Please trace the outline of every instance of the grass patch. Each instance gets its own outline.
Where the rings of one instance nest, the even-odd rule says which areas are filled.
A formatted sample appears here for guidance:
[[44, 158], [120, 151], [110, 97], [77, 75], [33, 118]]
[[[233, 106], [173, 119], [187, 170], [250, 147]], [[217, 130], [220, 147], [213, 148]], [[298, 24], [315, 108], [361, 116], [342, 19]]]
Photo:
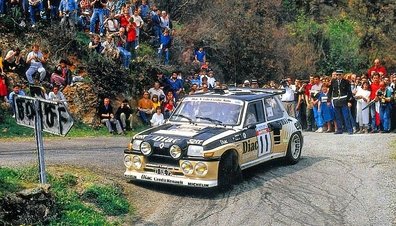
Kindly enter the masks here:
[[108, 215], [116, 216], [121, 215], [128, 213], [129, 209], [129, 205], [127, 200], [123, 199], [121, 190], [119, 188], [112, 186], [94, 185], [85, 190], [83, 196], [84, 198], [94, 203], [102, 210]]
[[[107, 181], [105, 178], [86, 169], [78, 168], [71, 166], [49, 166], [47, 170], [48, 183], [52, 185], [50, 191], [54, 194], [55, 200], [55, 210], [57, 214], [56, 218], [49, 222], [49, 225], [122, 225], [119, 223], [131, 220], [125, 217], [133, 215], [133, 210], [123, 194], [120, 186], [111, 181]], [[0, 197], [8, 193], [19, 191], [26, 188], [37, 186], [38, 180], [38, 173], [37, 166], [13, 169], [7, 168], [0, 168]]]

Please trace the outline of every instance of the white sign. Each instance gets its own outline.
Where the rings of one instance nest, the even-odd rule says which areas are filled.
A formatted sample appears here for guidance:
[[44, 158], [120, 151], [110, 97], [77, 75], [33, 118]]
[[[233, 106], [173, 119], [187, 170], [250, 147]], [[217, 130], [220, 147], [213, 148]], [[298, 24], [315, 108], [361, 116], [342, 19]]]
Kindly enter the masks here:
[[35, 112], [34, 101], [37, 99], [39, 102], [39, 113], [41, 117], [42, 121], [41, 122], [43, 131], [48, 132], [53, 134], [65, 136], [69, 131], [73, 125], [73, 120], [64, 104], [65, 103], [51, 101], [39, 98], [35, 98], [24, 96], [16, 96], [15, 102], [16, 118], [17, 124], [23, 125], [29, 127], [34, 128], [35, 124], [34, 123]]

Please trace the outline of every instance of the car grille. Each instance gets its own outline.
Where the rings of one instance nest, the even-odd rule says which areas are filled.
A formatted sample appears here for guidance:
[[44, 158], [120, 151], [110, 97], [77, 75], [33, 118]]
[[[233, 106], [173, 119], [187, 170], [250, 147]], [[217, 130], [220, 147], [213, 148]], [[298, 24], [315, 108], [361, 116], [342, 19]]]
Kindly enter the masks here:
[[156, 154], [154, 154], [150, 156], [146, 159], [148, 160], [147, 163], [150, 164], [166, 165], [174, 167], [179, 167], [179, 160], [176, 160], [169, 156], [165, 156]]

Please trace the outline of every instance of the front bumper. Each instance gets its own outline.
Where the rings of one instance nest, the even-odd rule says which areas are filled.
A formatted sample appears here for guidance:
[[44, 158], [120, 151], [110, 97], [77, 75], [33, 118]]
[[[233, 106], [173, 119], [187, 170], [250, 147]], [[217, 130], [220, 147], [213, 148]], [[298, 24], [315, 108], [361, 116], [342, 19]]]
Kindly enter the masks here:
[[214, 187], [218, 185], [216, 180], [193, 179], [182, 177], [169, 176], [156, 174], [154, 173], [144, 172], [144, 173], [132, 171], [127, 171], [123, 174], [126, 178], [134, 180], [147, 181], [159, 183], [170, 184], [182, 186], [195, 187], [201, 187], [205, 188]]

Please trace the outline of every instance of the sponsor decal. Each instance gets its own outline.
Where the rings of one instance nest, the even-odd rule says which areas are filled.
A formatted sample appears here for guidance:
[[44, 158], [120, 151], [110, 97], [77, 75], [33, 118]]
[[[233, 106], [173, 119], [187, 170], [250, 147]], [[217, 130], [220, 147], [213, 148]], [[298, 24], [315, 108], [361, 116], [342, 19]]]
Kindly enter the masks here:
[[201, 145], [204, 141], [204, 140], [190, 139], [187, 141], [187, 144]]
[[135, 138], [136, 139], [142, 140], [146, 137], [148, 136], [146, 135], [136, 135]]
[[243, 150], [242, 154], [243, 154], [257, 150], [259, 146], [258, 141], [252, 142], [249, 140], [247, 141], [245, 141], [241, 144], [243, 144]]
[[223, 145], [228, 144], [228, 140], [219, 140], [220, 144]]
[[142, 176], [141, 174], [141, 179], [143, 180], [147, 180], [156, 182], [160, 182], [167, 183], [183, 185], [183, 181], [175, 179], [175, 180], [167, 178], [160, 178], [147, 175], [143, 174]]
[[173, 143], [173, 144], [180, 140], [181, 139], [168, 137], [162, 136], [156, 136], [151, 140], [165, 143]]
[[190, 186], [199, 187], [209, 187], [209, 185], [207, 184], [198, 183], [194, 182], [188, 182], [189, 187]]

